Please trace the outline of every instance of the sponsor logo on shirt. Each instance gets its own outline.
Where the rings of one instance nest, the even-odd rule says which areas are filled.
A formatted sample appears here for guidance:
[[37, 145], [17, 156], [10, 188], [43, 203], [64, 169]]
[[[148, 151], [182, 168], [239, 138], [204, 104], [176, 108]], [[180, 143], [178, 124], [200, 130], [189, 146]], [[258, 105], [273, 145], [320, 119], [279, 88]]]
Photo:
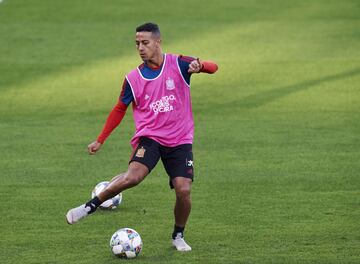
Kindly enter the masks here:
[[172, 105], [172, 102], [176, 100], [176, 98], [174, 95], [170, 95], [168, 96], [163, 96], [161, 99], [151, 103], [149, 107], [157, 116], [158, 113], [169, 112], [174, 110], [174, 109]]

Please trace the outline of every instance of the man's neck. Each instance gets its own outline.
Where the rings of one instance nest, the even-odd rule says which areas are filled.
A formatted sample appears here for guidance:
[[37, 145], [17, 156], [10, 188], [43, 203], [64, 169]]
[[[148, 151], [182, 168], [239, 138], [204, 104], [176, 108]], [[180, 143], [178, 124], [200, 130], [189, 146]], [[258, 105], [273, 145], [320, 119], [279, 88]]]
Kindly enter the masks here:
[[146, 65], [153, 69], [159, 68], [162, 64], [164, 60], [164, 54], [160, 53], [152, 59], [149, 60], [144, 63], [148, 64]]

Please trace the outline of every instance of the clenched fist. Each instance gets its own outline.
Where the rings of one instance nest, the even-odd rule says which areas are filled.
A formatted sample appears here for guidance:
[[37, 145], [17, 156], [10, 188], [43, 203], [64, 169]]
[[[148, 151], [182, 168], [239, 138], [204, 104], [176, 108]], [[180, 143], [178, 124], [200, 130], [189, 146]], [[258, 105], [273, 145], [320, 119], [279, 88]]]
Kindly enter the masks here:
[[199, 73], [201, 70], [203, 66], [199, 59], [195, 59], [197, 60], [193, 60], [189, 65], [189, 69], [188, 72], [191, 73]]
[[102, 144], [97, 141], [95, 141], [91, 143], [88, 146], [88, 151], [90, 155], [95, 155], [97, 151], [101, 148]]

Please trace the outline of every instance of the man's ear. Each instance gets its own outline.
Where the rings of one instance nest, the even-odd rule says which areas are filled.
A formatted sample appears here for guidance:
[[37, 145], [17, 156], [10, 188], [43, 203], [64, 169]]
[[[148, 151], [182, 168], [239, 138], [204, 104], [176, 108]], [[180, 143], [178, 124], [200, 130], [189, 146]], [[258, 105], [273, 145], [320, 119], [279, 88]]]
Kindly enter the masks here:
[[160, 38], [156, 40], [156, 42], [159, 48], [161, 45], [161, 39]]

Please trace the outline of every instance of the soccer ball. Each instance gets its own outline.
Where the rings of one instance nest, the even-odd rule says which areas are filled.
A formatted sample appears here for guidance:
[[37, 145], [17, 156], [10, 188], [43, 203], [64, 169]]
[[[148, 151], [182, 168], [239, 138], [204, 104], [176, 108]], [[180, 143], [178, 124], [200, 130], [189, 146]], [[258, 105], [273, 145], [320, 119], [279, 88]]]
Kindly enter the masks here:
[[[100, 206], [101, 209], [115, 209], [121, 203], [122, 199], [122, 194], [120, 193], [112, 198], [107, 200], [103, 202]], [[99, 194], [102, 190], [104, 190], [109, 183], [108, 181], [104, 181], [97, 184], [92, 191], [91, 197], [93, 198]]]
[[120, 258], [134, 258], [139, 255], [142, 249], [142, 241], [140, 235], [134, 230], [130, 228], [123, 228], [118, 230], [112, 235], [112, 236], [110, 240], [110, 246], [112, 253], [116, 256]]

